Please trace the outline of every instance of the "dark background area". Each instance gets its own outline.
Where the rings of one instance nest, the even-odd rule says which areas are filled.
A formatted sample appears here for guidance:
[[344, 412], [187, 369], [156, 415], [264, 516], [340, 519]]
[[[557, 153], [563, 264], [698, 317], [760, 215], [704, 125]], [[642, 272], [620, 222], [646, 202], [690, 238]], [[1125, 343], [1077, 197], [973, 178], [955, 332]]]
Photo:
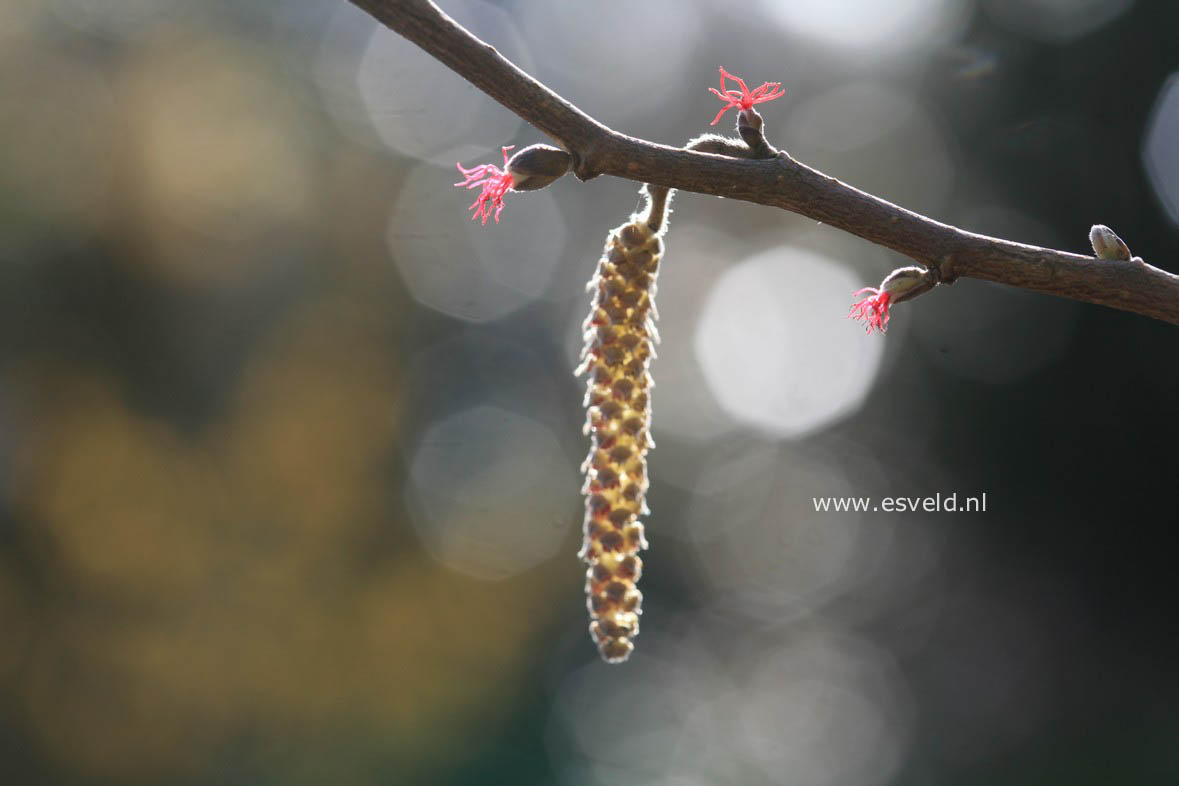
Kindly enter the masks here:
[[[656, 362], [643, 632], [628, 664], [605, 666], [588, 640], [579, 561], [582, 383], [573, 377], [589, 278], [607, 232], [636, 208], [635, 183], [565, 179], [543, 193], [510, 195], [500, 224], [471, 224], [453, 163], [499, 162], [499, 146], [543, 141], [538, 134], [346, 3], [0, 1], [0, 781], [24, 784], [1069, 784], [1179, 783], [1173, 530], [1179, 519], [1179, 376], [1175, 327], [1124, 313], [964, 280], [897, 307], [886, 337], [844, 320], [854, 289], [875, 284], [904, 259], [792, 214], [679, 193], [660, 279], [663, 342]], [[1108, 223], [1149, 263], [1175, 272], [1179, 250], [1179, 7], [1170, 2], [1009, 0], [816, 3], [565, 3], [461, 1], [441, 7], [594, 117], [624, 132], [674, 145], [707, 129], [718, 63], [752, 83], [782, 81], [788, 95], [762, 108], [769, 138], [804, 162], [932, 217], [978, 231], [1087, 254], [1089, 225]], [[985, 513], [816, 513], [812, 498], [985, 494]]]

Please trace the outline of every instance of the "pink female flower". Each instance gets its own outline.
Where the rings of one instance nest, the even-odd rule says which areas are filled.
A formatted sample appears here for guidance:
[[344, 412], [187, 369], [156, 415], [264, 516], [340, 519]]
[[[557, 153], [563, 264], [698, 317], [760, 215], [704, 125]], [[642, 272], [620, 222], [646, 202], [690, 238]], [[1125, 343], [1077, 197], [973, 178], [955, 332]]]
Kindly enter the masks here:
[[847, 317], [866, 321], [866, 332], [870, 334], [874, 328], [883, 334], [886, 330], [890, 315], [889, 311], [891, 306], [917, 297], [937, 286], [941, 276], [936, 269], [916, 266], [909, 266], [895, 269], [884, 279], [879, 288], [866, 287], [854, 293], [855, 297], [867, 292], [870, 296], [854, 303]]
[[889, 308], [892, 301], [892, 296], [887, 290], [868, 287], [854, 293], [853, 298], [867, 292], [873, 293], [868, 297], [854, 303], [847, 317], [866, 321], [866, 331], [869, 335], [874, 328], [883, 334], [886, 330], [889, 319]]
[[[775, 99], [785, 94], [779, 82], [771, 83], [767, 82], [752, 91], [748, 89], [745, 82], [739, 77], [733, 76], [720, 67], [720, 90], [709, 88], [712, 93], [722, 100], [726, 102], [726, 106], [720, 110], [710, 125], [716, 125], [724, 113], [730, 108], [735, 108], [739, 110], [749, 110], [756, 104], [764, 103]], [[740, 88], [740, 91], [726, 89], [725, 82], [726, 78], [735, 81]]]
[[514, 177], [508, 170], [508, 153], [514, 146], [502, 147], [504, 162], [503, 170], [493, 164], [486, 164], [467, 169], [456, 163], [459, 170], [465, 178], [464, 182], [453, 184], [457, 186], [466, 186], [469, 190], [481, 185], [483, 190], [469, 209], [473, 211], [472, 220], [480, 216], [484, 226], [492, 215], [491, 207], [494, 207], [494, 218], [497, 223], [504, 206], [503, 195], [514, 187]]

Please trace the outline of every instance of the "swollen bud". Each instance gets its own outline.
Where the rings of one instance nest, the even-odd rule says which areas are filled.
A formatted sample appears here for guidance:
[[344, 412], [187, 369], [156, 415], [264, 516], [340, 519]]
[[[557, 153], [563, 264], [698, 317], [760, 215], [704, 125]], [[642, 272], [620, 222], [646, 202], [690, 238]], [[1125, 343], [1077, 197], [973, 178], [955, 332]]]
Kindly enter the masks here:
[[572, 157], [564, 151], [544, 144], [535, 144], [521, 150], [511, 157], [506, 167], [513, 180], [512, 189], [516, 191], [538, 190], [547, 186], [567, 173], [572, 163]]
[[937, 283], [936, 278], [926, 269], [916, 266], [898, 268], [888, 275], [881, 284], [880, 291], [888, 293], [892, 302], [897, 303], [916, 297], [932, 289]]
[[1131, 253], [1124, 241], [1111, 229], [1104, 225], [1093, 225], [1089, 235], [1090, 242], [1097, 257], [1104, 260], [1131, 260]]
[[763, 131], [764, 127], [764, 121], [760, 114], [754, 108], [742, 109], [738, 114], [737, 127], [739, 134], [750, 150], [754, 152], [757, 157], [770, 157], [774, 152], [768, 145], [765, 139]]
[[852, 297], [858, 297], [867, 292], [869, 295], [854, 303], [847, 318], [864, 320], [868, 334], [874, 329], [884, 334], [890, 318], [890, 309], [892, 305], [918, 296], [937, 286], [939, 277], [933, 268], [927, 269], [915, 266], [909, 266], [895, 270], [886, 277], [879, 288], [867, 287], [856, 292]]

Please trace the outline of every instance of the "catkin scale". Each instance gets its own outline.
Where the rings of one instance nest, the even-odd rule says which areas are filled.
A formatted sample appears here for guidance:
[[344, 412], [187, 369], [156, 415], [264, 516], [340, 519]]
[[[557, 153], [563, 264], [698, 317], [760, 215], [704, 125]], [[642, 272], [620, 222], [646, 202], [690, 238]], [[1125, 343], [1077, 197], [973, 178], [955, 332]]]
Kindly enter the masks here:
[[650, 363], [658, 337], [654, 323], [657, 268], [662, 254], [661, 228], [666, 194], [650, 201], [650, 214], [660, 213], [655, 219], [637, 217], [611, 232], [596, 273], [587, 288], [593, 293], [590, 314], [584, 325], [586, 342], [578, 372], [588, 374], [585, 431], [591, 438], [591, 449], [584, 464], [586, 507], [583, 545], [579, 555], [588, 565], [585, 588], [590, 619], [590, 633], [606, 662], [619, 662], [628, 658], [639, 630], [642, 596], [636, 585], [643, 567], [638, 552], [648, 547], [639, 517], [648, 513], [645, 498], [648, 487], [646, 453], [654, 444], [650, 435]]

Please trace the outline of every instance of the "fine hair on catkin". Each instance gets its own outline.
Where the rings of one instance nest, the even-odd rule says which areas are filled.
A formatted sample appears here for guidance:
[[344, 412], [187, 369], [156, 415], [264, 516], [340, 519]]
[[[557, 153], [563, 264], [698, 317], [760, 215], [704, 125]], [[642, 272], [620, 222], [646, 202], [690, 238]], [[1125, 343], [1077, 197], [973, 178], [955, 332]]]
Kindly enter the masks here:
[[586, 506], [583, 545], [579, 556], [588, 564], [585, 584], [592, 636], [606, 662], [620, 662], [628, 658], [639, 630], [642, 595], [636, 586], [643, 567], [639, 552], [648, 546], [639, 517], [649, 513], [645, 500], [648, 485], [646, 453], [654, 444], [650, 435], [652, 379], [648, 370], [658, 338], [655, 326], [656, 275], [663, 250], [662, 238], [670, 193], [666, 188], [645, 186], [646, 210], [611, 231], [594, 276], [586, 287], [592, 294], [591, 311], [584, 324], [585, 344], [578, 373], [587, 373], [585, 432], [590, 436], [591, 448], [584, 465]]

